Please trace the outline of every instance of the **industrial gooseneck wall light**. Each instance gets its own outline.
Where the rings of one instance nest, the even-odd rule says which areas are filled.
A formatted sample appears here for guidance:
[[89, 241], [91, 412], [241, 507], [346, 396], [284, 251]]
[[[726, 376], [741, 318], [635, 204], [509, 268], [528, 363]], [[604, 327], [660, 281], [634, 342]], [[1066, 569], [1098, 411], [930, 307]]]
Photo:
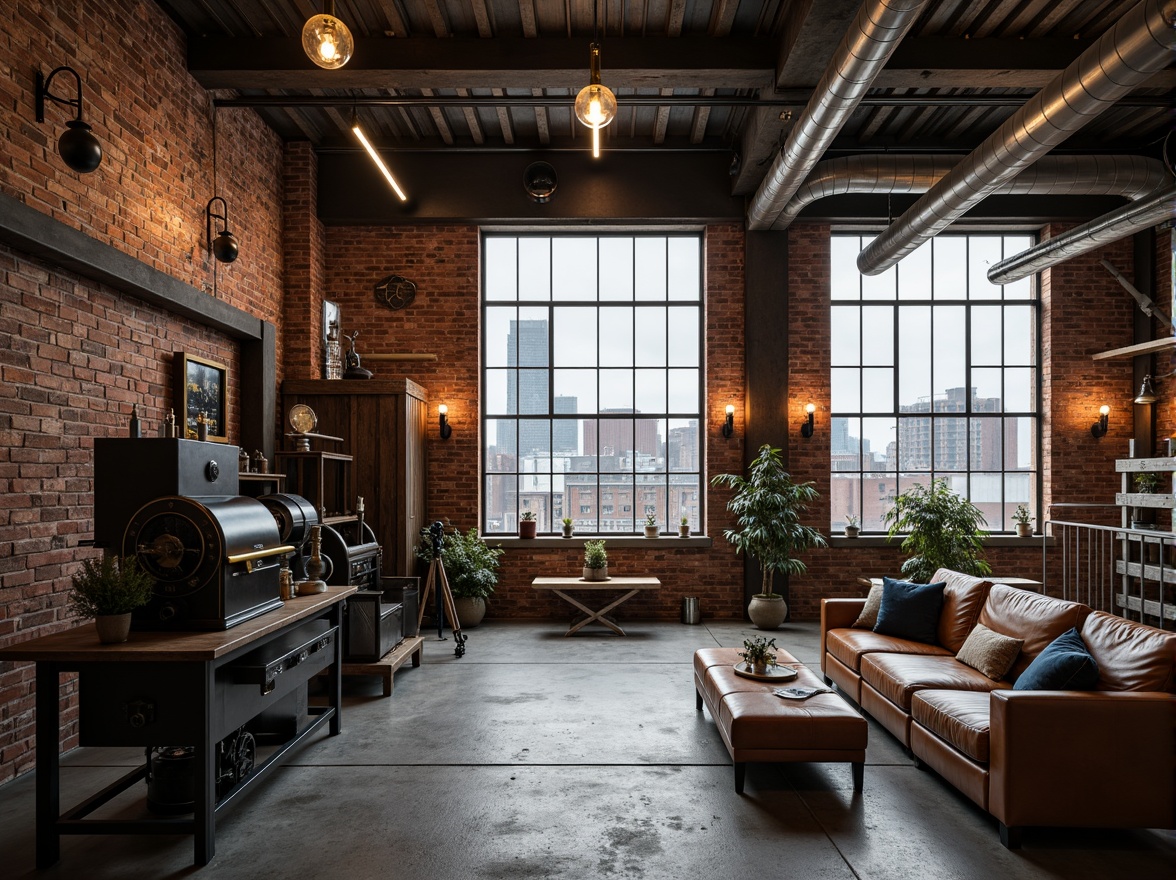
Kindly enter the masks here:
[[[206, 210], [206, 218], [208, 247], [217, 261], [224, 263], [233, 263], [239, 255], [239, 246], [235, 237], [228, 228], [227, 205], [223, 197], [215, 196], [208, 203]], [[221, 226], [214, 237], [213, 233], [215, 219], [221, 221]], [[219, 214], [214, 207], [217, 202], [220, 207]]]
[[[54, 69], [46, 79], [38, 70], [36, 74], [35, 100], [36, 122], [44, 123], [45, 100], [76, 108], [76, 118], [67, 122], [67, 129], [58, 140], [58, 150], [64, 162], [72, 169], [81, 173], [90, 173], [98, 168], [102, 158], [102, 149], [89, 124], [83, 121], [82, 92], [80, 76], [72, 67], [64, 66]], [[76, 95], [72, 98], [58, 97], [50, 92], [54, 77], [61, 73], [67, 73], [73, 76], [76, 82]]]
[[441, 439], [446, 440], [450, 438], [452, 431], [452, 427], [448, 421], [448, 407], [444, 403], [438, 406], [439, 420], [439, 432]]
[[1096, 438], [1100, 438], [1106, 435], [1108, 428], [1109, 406], [1104, 405], [1099, 408], [1099, 420], [1091, 426], [1091, 434]]
[[323, 13], [312, 17], [305, 22], [302, 31], [302, 45], [305, 52], [313, 63], [325, 69], [338, 69], [348, 62], [354, 51], [354, 40], [350, 31], [344, 23], [335, 16], [335, 0], [325, 0]]
[[734, 427], [734, 405], [728, 404], [725, 408], [725, 419], [721, 429], [723, 437], [728, 438], [733, 437]]
[[816, 407], [814, 403], [809, 403], [805, 406], [806, 418], [805, 422], [801, 426], [801, 435], [805, 438], [812, 438], [814, 431], [814, 415]]

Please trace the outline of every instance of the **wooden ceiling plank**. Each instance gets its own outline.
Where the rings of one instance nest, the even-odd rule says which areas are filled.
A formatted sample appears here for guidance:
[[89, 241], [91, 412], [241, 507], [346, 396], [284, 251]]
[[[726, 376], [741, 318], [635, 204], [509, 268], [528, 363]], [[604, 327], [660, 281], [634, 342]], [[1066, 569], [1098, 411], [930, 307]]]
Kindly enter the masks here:
[[686, 8], [686, 0], [672, 0], [666, 27], [666, 32], [668, 36], [676, 37], [681, 35]]
[[[696, 144], [702, 143], [704, 139], [712, 108], [704, 106], [694, 108], [693, 118], [691, 126], [690, 137], [691, 143]], [[702, 91], [704, 96], [710, 96], [715, 93], [715, 89], [707, 89]]]
[[[653, 137], [654, 143], [660, 145], [664, 143], [671, 109], [667, 106], [658, 106], [653, 131]], [[673, 94], [673, 89], [662, 89], [659, 93], [663, 96], [668, 96]]]
[[739, 0], [716, 0], [709, 32], [718, 36], [729, 34], [739, 5]]
[[[546, 145], [550, 142], [550, 135], [547, 111], [544, 107], [535, 107], [536, 127], [540, 143]], [[538, 97], [544, 94], [544, 89], [532, 88], [532, 95]]]
[[[984, 15], [975, 23], [970, 35], [974, 38], [983, 38], [991, 36], [1003, 30], [1007, 20], [1023, 4], [1024, 0], [1002, 0], [994, 6], [984, 11]], [[983, 4], [978, 3], [974, 5], [983, 10]]]
[[486, 39], [493, 37], [493, 29], [491, 23], [489, 10], [486, 4], [485, 0], [470, 0], [471, 7], [478, 31], [479, 37]]
[[422, 0], [433, 28], [434, 36], [441, 38], [446, 38], [452, 35], [448, 22], [441, 8], [436, 0]]
[[533, 0], [519, 0], [519, 9], [522, 28], [524, 38], [533, 39], [538, 36], [535, 11]]
[[[462, 111], [472, 138], [475, 143], [480, 145], [485, 142], [485, 138], [476, 110], [472, 107], [463, 107]], [[469, 96], [469, 90], [463, 89], [458, 89], [456, 93], [460, 96]]]
[[[442, 108], [434, 107], [428, 108], [429, 115], [432, 119], [440, 137], [445, 144], [450, 145], [454, 144], [454, 136], [446, 118]], [[434, 96], [434, 90], [430, 89], [421, 89], [423, 95], [430, 96]]]
[[381, 29], [386, 32], [391, 31], [397, 38], [404, 38], [410, 36], [410, 30], [407, 23], [402, 16], [398, 4], [393, 0], [375, 0], [376, 6], [383, 16], [385, 27]]
[[866, 144], [874, 137], [893, 114], [896, 108], [889, 106], [880, 106], [871, 109], [863, 126], [858, 134], [857, 139], [860, 144]]
[[1057, 35], [1064, 36], [1064, 34], [1055, 34], [1055, 29], [1062, 20], [1071, 13], [1076, 4], [1083, 0], [1058, 0], [1058, 2], [1052, 2], [1045, 0], [1045, 13], [1031, 25], [1027, 34], [1028, 38], [1036, 38], [1053, 36]]
[[[509, 109], [500, 105], [495, 110], [499, 123], [501, 134], [504, 140], [508, 145], [514, 143], [514, 133]], [[496, 88], [492, 90], [492, 94], [499, 97], [504, 96], [504, 90]]]
[[1048, 7], [1059, 5], [1053, 0], [1022, 0], [1020, 6], [999, 30], [998, 35], [1006, 37], [1018, 37], [1027, 36], [1033, 22], [1037, 20]]

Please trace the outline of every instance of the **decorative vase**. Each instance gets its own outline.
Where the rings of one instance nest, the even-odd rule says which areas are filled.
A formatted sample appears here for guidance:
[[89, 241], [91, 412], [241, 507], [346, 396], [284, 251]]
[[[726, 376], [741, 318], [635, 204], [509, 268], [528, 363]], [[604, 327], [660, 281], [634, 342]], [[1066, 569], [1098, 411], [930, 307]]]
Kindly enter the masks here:
[[860, 527], [856, 526], [844, 526], [844, 535], [848, 538], [858, 538], [860, 531]]
[[122, 614], [96, 616], [95, 620], [99, 641], [104, 644], [114, 644], [126, 642], [129, 636], [132, 614], [129, 612]]
[[644, 525], [644, 534], [645, 538], [659, 538], [660, 529], [658, 525]]
[[537, 521], [533, 520], [520, 520], [518, 526], [519, 537], [525, 539], [532, 539], [536, 537], [537, 533]]
[[1018, 522], [1016, 525], [1016, 534], [1020, 537], [1033, 537], [1033, 528], [1032, 523], [1024, 522]]
[[751, 600], [747, 609], [749, 617], [756, 628], [763, 630], [775, 630], [783, 623], [787, 615], [787, 605], [784, 601], [782, 596], [776, 595], [770, 598], [760, 595], [754, 595]]
[[573, 525], [562, 525], [562, 536], [565, 538], [573, 538], [574, 527]]
[[486, 612], [486, 604], [484, 599], [480, 597], [454, 597], [454, 606], [460, 627], [464, 629], [475, 628], [482, 622]]
[[582, 578], [586, 581], [605, 581], [609, 580], [607, 563], [605, 566], [595, 569], [585, 566], [582, 571]]

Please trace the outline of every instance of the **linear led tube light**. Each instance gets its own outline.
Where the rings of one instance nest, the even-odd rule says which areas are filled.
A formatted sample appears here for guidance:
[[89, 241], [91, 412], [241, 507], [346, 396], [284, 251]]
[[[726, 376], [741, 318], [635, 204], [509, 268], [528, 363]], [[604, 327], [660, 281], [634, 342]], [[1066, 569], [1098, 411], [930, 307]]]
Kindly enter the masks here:
[[357, 119], [352, 120], [352, 130], [402, 202], [406, 202], [408, 198], [386, 165], [366, 137]]

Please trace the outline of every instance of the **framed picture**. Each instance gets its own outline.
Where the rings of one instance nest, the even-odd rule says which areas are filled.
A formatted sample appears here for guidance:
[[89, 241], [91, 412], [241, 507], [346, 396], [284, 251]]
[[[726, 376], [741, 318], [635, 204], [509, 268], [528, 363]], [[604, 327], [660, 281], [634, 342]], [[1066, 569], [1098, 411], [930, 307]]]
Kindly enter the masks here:
[[341, 325], [340, 310], [338, 304], [334, 302], [324, 300], [322, 308], [322, 338], [325, 346], [328, 336], [329, 331], [332, 321], [337, 325], [337, 338], [341, 338], [342, 330]]
[[199, 415], [203, 413], [208, 426], [208, 441], [227, 442], [227, 368], [222, 364], [178, 351], [174, 358], [174, 390], [178, 421], [182, 427], [182, 436], [192, 439], [198, 438], [197, 424]]

